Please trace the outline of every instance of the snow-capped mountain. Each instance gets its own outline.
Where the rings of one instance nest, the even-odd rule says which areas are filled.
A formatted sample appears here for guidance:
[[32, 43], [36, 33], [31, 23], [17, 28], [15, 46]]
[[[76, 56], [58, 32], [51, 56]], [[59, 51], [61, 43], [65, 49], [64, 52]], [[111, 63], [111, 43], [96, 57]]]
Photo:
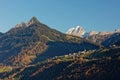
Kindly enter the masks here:
[[99, 35], [100, 36], [101, 35], [102, 36], [111, 35], [115, 33], [120, 33], [120, 29], [115, 29], [115, 31], [111, 32], [109, 32], [105, 31], [107, 32], [103, 31], [101, 32], [93, 31], [93, 30], [89, 32], [86, 32], [83, 27], [79, 26], [74, 27], [69, 29], [68, 30], [66, 33], [67, 34], [81, 37], [86, 37], [90, 36]]
[[85, 31], [81, 26], [77, 26], [73, 28], [71, 28], [65, 33], [68, 34], [76, 36], [83, 37], [84, 33], [85, 35]]
[[93, 42], [96, 43], [100, 44], [104, 41], [108, 39], [113, 35], [117, 33], [120, 34], [120, 29], [115, 29], [115, 31], [111, 32], [104, 31], [100, 32], [94, 31], [93, 30], [89, 32], [87, 32], [82, 28], [84, 27], [78, 26], [77, 27], [71, 28], [65, 33], [67, 34], [77, 36], [88, 39], [88, 40]]

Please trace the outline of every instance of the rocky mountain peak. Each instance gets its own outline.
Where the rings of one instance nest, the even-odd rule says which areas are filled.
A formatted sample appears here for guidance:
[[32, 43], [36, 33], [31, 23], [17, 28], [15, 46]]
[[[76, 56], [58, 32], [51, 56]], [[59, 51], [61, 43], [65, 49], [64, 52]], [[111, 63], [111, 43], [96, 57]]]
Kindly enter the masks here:
[[90, 36], [98, 34], [99, 32], [94, 31], [90, 31], [88, 36]]
[[33, 17], [29, 20], [31, 21], [26, 22], [28, 23], [22, 22], [20, 23], [15, 26], [15, 28], [25, 27], [29, 27], [30, 25], [35, 23], [39, 23], [39, 20], [35, 17]]
[[32, 17], [29, 22], [39, 22], [39, 21], [36, 17]]
[[27, 26], [28, 26], [35, 23], [39, 23], [39, 21], [36, 17], [32, 17], [28, 23], [27, 22]]
[[26, 27], [26, 23], [24, 22], [22, 22], [18, 24], [15, 26], [15, 28]]
[[83, 27], [79, 26], [75, 26], [77, 27], [71, 28], [65, 33], [68, 34], [73, 35], [81, 37], [85, 34], [85, 29], [84, 31]]

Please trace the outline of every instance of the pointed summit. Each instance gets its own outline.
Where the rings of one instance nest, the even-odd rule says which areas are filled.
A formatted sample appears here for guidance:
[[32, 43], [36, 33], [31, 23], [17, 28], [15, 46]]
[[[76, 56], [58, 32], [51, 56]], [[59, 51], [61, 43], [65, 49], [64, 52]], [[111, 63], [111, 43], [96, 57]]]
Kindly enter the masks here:
[[35, 16], [31, 18], [29, 22], [39, 22], [39, 21]]
[[28, 26], [35, 23], [40, 23], [38, 19], [34, 16], [34, 18], [33, 16], [27, 24], [27, 26]]

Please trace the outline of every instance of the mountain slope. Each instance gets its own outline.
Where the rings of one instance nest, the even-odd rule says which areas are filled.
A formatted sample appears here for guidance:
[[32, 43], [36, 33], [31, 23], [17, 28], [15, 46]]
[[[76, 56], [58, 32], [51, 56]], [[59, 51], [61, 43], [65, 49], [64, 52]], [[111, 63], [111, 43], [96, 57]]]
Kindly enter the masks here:
[[72, 36], [68, 35], [66, 35], [56, 30], [52, 29], [38, 21], [36, 17], [33, 17], [29, 22], [22, 24], [17, 25], [17, 27], [12, 28], [12, 29], [3, 35], [0, 39], [0, 58], [1, 56], [0, 61], [1, 63], [13, 65], [26, 65], [31, 63], [35, 63], [39, 61], [43, 60], [47, 58], [59, 55], [61, 55], [73, 52], [80, 51], [86, 49], [98, 49], [99, 47], [99, 46], [89, 42], [89, 41], [86, 40], [79, 37]]
[[[46, 60], [47, 61], [40, 62], [36, 64], [27, 66], [24, 66], [20, 68], [15, 68], [12, 72], [8, 72], [8, 73], [0, 76], [3, 79], [7, 79], [8, 76], [11, 79], [15, 79], [30, 80], [51, 80], [49, 79], [56, 80], [75, 80], [73, 79], [80, 80], [114, 80], [119, 80], [120, 78], [119, 74], [120, 70], [119, 65], [120, 67], [119, 61], [120, 63], [120, 54], [119, 52], [120, 48], [116, 48], [112, 49], [106, 49], [94, 51], [88, 54], [87, 56], [88, 52], [85, 52], [85, 54], [80, 54], [79, 56], [77, 56], [79, 54], [78, 53], [74, 54], [73, 55], [78, 57], [73, 58], [75, 57], [71, 57], [72, 55], [71, 55], [59, 57], [59, 56], [54, 59], [54, 58]], [[84, 57], [82, 56], [84, 55]]]

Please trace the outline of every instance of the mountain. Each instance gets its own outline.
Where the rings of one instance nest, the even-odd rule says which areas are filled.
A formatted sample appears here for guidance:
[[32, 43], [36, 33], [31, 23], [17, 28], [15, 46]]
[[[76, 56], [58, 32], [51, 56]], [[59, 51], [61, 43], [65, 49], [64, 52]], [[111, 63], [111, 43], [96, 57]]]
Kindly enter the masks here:
[[83, 37], [84, 33], [85, 35], [85, 30], [80, 26], [76, 26], [78, 27], [71, 28], [65, 33], [68, 34], [76, 36]]
[[93, 49], [98, 49], [99, 47], [99, 46], [93, 43], [88, 41], [85, 39], [80, 38], [76, 36], [67, 35], [60, 32], [56, 30], [51, 28], [44, 24], [40, 22], [39, 21], [36, 17], [33, 17], [29, 22], [25, 23], [21, 23], [17, 25], [13, 28], [4, 34], [0, 39], [0, 61], [2, 64], [11, 65], [19, 65], [19, 66], [23, 65], [32, 64], [46, 59], [52, 57], [61, 55], [75, 52], [80, 51], [86, 49], [86, 50]]

